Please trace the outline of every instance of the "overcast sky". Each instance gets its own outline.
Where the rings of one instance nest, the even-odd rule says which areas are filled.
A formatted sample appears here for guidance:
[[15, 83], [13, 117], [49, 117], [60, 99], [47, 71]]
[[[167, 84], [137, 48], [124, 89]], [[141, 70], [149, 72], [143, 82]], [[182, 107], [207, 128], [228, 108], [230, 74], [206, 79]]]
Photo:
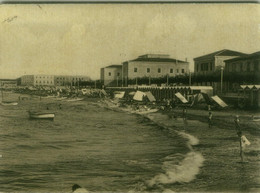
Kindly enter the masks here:
[[36, 5], [26, 4], [12, 5], [2, 4], [0, 8], [0, 78], [16, 78], [25, 74], [45, 74], [86, 75], [97, 80], [100, 76], [100, 68], [112, 64], [120, 64], [124, 61], [134, 59], [138, 56], [148, 53], [155, 53], [170, 54], [172, 58], [183, 60], [187, 59], [191, 63], [190, 67], [193, 71], [193, 58], [199, 56], [222, 49], [230, 49], [247, 53], [260, 51], [260, 4], [254, 4], [74, 4], [44, 4]]

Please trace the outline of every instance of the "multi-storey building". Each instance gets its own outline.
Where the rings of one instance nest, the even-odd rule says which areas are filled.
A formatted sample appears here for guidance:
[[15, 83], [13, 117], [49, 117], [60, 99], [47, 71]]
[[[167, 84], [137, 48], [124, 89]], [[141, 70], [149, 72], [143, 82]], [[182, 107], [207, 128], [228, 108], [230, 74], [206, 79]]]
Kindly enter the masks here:
[[230, 59], [242, 56], [246, 56], [246, 54], [239, 52], [226, 49], [225, 49], [223, 50], [222, 50], [205, 55], [198, 57], [194, 58], [194, 74], [197, 75], [209, 75], [216, 71], [217, 70], [221, 69], [221, 67], [225, 68], [225, 62], [223, 61]]
[[0, 79], [0, 88], [13, 88], [17, 87], [17, 80], [15, 79]]
[[54, 86], [54, 76], [52, 75], [25, 75], [21, 77], [21, 85], [24, 86]]
[[54, 84], [57, 86], [74, 86], [81, 85], [83, 82], [90, 81], [90, 78], [87, 76], [71, 76], [61, 75], [59, 76], [54, 76]]
[[159, 78], [159, 77], [170, 76], [183, 75], [187, 73], [188, 73], [189, 64], [187, 61], [183, 61], [171, 58], [170, 57], [169, 55], [155, 54], [148, 54], [140, 56], [136, 59], [124, 62], [123, 63], [123, 75], [124, 79], [132, 79], [144, 77]]
[[122, 82], [121, 83], [122, 77], [122, 65], [112, 65], [102, 68], [101, 69], [101, 76], [100, 78], [103, 85], [108, 86], [119, 86]]
[[78, 85], [83, 82], [91, 80], [90, 79], [90, 78], [86, 76], [63, 76], [45, 75], [25, 75], [21, 77], [21, 85], [24, 86], [73, 86]]
[[146, 54], [139, 57], [133, 60], [123, 62], [123, 65], [114, 65], [108, 66], [104, 68], [101, 68], [101, 80], [104, 85], [115, 86], [127, 86], [129, 80], [133, 80], [139, 78], [159, 78], [167, 76], [169, 77], [173, 77], [177, 75], [184, 75], [189, 72], [189, 64], [187, 61], [183, 61], [171, 58], [169, 55], [161, 54]]
[[230, 91], [231, 90], [235, 91], [239, 89], [241, 84], [246, 84], [259, 85], [260, 83], [260, 51], [244, 56], [238, 57], [224, 61], [225, 63], [225, 79], [224, 79], [226, 90]]
[[231, 59], [223, 61], [225, 62], [226, 69], [225, 67], [225, 69], [227, 73], [236, 72], [240, 73], [243, 72], [252, 72], [250, 73], [256, 72], [260, 72], [260, 50], [259, 52], [255, 52], [255, 53], [244, 56], [238, 57]]

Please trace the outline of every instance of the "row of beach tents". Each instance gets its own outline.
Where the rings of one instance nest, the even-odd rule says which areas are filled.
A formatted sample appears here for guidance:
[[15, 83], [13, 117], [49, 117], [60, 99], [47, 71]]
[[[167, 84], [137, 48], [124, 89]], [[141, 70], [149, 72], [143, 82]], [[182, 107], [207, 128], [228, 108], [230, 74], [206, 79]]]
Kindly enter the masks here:
[[[224, 108], [228, 106], [221, 98], [216, 95], [211, 97], [208, 96], [208, 94], [204, 93], [193, 94], [193, 98], [190, 106], [192, 106], [198, 103], [203, 103], [210, 104], [215, 103], [219, 105], [220, 107]], [[132, 99], [136, 101], [142, 101], [147, 100], [150, 102], [155, 102], [156, 100], [156, 99], [150, 91], [146, 92], [139, 91], [133, 92], [135, 91], [127, 93], [129, 97], [130, 95]], [[123, 99], [121, 98], [127, 97], [125, 91], [114, 91], [114, 98], [119, 99]], [[179, 92], [178, 92], [174, 95], [184, 104], [189, 103], [189, 101]]]

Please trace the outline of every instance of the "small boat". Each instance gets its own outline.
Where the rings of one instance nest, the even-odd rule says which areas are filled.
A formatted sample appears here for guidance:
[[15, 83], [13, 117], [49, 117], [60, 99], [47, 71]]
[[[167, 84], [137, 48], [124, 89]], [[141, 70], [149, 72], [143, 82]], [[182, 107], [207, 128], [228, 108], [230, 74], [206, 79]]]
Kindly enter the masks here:
[[32, 119], [48, 119], [53, 120], [55, 116], [55, 113], [51, 112], [39, 112], [29, 111], [29, 117]]
[[84, 99], [85, 98], [75, 98], [66, 100], [68, 102], [80, 101]]
[[1, 102], [1, 105], [6, 106], [13, 106], [18, 105], [18, 102]]

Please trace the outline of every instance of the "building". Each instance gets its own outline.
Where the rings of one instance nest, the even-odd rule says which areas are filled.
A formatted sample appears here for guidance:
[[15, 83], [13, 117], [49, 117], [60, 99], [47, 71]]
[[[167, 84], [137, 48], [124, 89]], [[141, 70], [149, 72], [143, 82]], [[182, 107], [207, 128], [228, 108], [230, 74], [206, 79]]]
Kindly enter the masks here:
[[194, 58], [194, 74], [197, 75], [212, 75], [212, 73], [216, 71], [221, 69], [221, 67], [225, 68], [225, 62], [223, 61], [230, 59], [243, 56], [244, 56], [248, 55], [240, 52], [224, 49], [219, 51], [218, 51], [205, 55]]
[[106, 86], [121, 86], [122, 82], [122, 65], [111, 65], [103, 68], [101, 68], [100, 75], [101, 83]]
[[223, 61], [225, 62], [225, 71], [224, 82], [226, 85], [228, 91], [232, 90], [235, 91], [243, 84], [260, 84], [260, 51], [251, 54]]
[[17, 87], [17, 80], [15, 79], [0, 79], [0, 88], [13, 88]]
[[21, 77], [21, 85], [24, 86], [54, 86], [54, 76], [52, 75], [25, 75]]
[[90, 78], [87, 76], [71, 76], [62, 75], [58, 76], [54, 76], [54, 82], [55, 86], [75, 86], [82, 85], [82, 83], [89, 81], [90, 81]]
[[125, 86], [127, 85], [127, 81], [130, 80], [147, 77], [152, 78], [159, 78], [167, 76], [172, 77], [179, 75], [184, 75], [189, 72], [189, 64], [187, 61], [183, 61], [171, 58], [170, 57], [169, 55], [157, 54], [148, 54], [140, 56], [138, 58], [129, 61], [123, 62], [122, 69], [123, 82]]
[[246, 72], [252, 73], [255, 72], [260, 72], [260, 51], [252, 54], [247, 55], [227, 60], [224, 61], [226, 66], [225, 71], [230, 73], [233, 72], [239, 72], [237, 73]]
[[64, 76], [46, 75], [25, 75], [21, 77], [21, 85], [24, 86], [74, 86], [79, 85], [83, 82], [89, 81], [90, 79], [89, 77], [85, 76]]

